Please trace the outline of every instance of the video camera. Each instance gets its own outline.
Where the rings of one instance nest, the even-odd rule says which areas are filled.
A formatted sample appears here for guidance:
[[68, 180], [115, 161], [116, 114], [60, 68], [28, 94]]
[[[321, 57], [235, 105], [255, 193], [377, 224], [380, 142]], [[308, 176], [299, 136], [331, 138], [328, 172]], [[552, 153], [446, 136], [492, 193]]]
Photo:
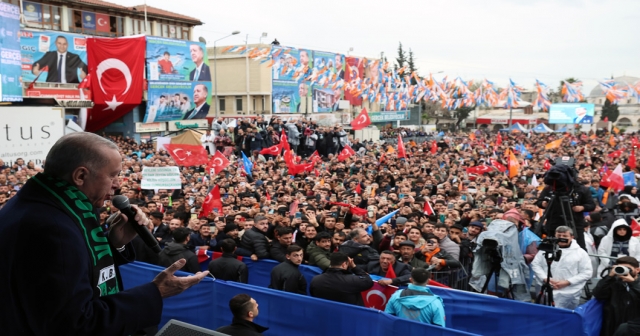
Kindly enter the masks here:
[[485, 238], [482, 243], [481, 247], [483, 252], [488, 256], [491, 264], [499, 266], [503, 259], [499, 247], [499, 243], [497, 240], [489, 238]]
[[578, 171], [574, 168], [575, 159], [568, 156], [563, 156], [557, 158], [551, 162], [552, 166], [545, 176], [544, 181], [546, 185], [553, 186], [556, 191], [563, 192], [567, 190], [572, 190], [577, 183], [578, 179]]
[[569, 239], [563, 238], [549, 237], [542, 240], [538, 246], [538, 251], [545, 251], [545, 257], [548, 260], [559, 261], [561, 257], [561, 251], [558, 245], [561, 241], [563, 243], [567, 243]]

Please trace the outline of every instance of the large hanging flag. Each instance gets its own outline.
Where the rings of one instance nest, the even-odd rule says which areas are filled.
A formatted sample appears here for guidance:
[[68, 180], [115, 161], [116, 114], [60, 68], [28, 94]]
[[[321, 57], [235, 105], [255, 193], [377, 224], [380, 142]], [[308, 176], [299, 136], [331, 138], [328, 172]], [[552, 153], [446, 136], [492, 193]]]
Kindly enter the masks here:
[[519, 173], [520, 169], [520, 165], [513, 151], [509, 151], [509, 177], [511, 178], [516, 177]]
[[242, 154], [242, 158], [243, 162], [244, 170], [246, 174], [251, 176], [252, 174], [253, 163], [251, 161], [244, 153], [243, 151]]
[[563, 139], [562, 138], [548, 143], [545, 145], [545, 149], [548, 150], [552, 149], [556, 149], [560, 147], [562, 143]]
[[199, 213], [199, 217], [205, 217], [209, 215], [213, 211], [220, 215], [222, 215], [223, 204], [222, 203], [218, 184], [217, 186], [216, 184], [211, 190], [203, 203], [201, 208], [201, 212]]
[[343, 149], [338, 155], [338, 161], [343, 161], [355, 154], [355, 151], [348, 145], [346, 145]]
[[405, 158], [407, 157], [403, 141], [401, 136], [399, 133], [398, 138], [398, 145], [397, 158]]
[[92, 132], [100, 130], [126, 114], [141, 103], [143, 92], [145, 57], [146, 42], [145, 37], [104, 38], [100, 37], [87, 37], [87, 54], [88, 72], [91, 78], [90, 85], [92, 89], [91, 95], [94, 105], [88, 115], [86, 131]]
[[369, 116], [366, 108], [363, 108], [359, 114], [351, 123], [352, 129], [355, 130], [360, 130], [366, 127], [371, 124], [371, 120]]
[[210, 175], [213, 175], [218, 174], [223, 171], [226, 167], [230, 165], [230, 161], [219, 151], [216, 150], [216, 152], [211, 158], [207, 164], [206, 168]]
[[203, 146], [199, 145], [177, 144], [165, 144], [164, 146], [167, 150], [177, 165], [182, 166], [196, 166], [206, 164], [208, 160], [208, 154], [206, 150]]

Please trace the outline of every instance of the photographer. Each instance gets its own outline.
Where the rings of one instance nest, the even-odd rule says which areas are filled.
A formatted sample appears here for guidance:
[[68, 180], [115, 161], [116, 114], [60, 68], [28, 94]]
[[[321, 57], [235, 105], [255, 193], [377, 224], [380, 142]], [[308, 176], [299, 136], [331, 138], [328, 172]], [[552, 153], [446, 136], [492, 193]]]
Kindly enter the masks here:
[[[559, 261], [554, 261], [551, 265], [551, 273], [552, 277], [548, 280], [552, 287], [556, 307], [573, 310], [579, 305], [580, 297], [580, 293], [587, 281], [591, 278], [593, 270], [589, 256], [585, 250], [581, 249], [573, 239], [574, 235], [570, 228], [566, 226], [559, 226], [555, 232], [555, 237], [561, 239], [566, 239], [566, 242], [557, 242], [561, 255]], [[531, 265], [538, 283], [546, 282], [547, 278], [547, 263], [545, 259], [546, 251], [541, 250], [535, 257]]]
[[640, 283], [638, 280], [638, 273], [640, 270], [640, 266], [637, 260], [632, 257], [625, 256], [617, 259], [608, 275], [599, 281], [593, 292], [594, 297], [599, 300], [604, 300], [604, 306], [603, 313], [601, 335], [613, 335], [621, 324], [636, 319], [640, 318]]
[[[585, 250], [584, 231], [584, 212], [590, 212], [595, 210], [596, 206], [589, 189], [575, 180], [574, 170], [571, 166], [564, 163], [557, 163], [548, 172], [544, 180], [546, 185], [538, 198], [537, 205], [547, 211], [544, 227], [545, 231], [548, 236], [553, 236], [557, 227], [566, 225], [567, 218], [563, 218], [560, 197], [565, 195], [569, 197], [572, 213], [571, 212], [576, 228], [575, 239], [581, 248]], [[552, 208], [547, 209], [553, 194], [557, 196]], [[571, 165], [574, 159], [570, 159]]]
[[637, 259], [640, 258], [640, 243], [637, 239], [632, 237], [632, 229], [623, 218], [615, 221], [605, 237], [603, 237], [598, 248], [598, 255], [605, 256], [605, 258], [600, 258], [600, 265], [598, 268], [597, 277], [600, 277], [605, 268], [612, 266], [612, 260], [606, 257], [613, 257], [630, 256]]

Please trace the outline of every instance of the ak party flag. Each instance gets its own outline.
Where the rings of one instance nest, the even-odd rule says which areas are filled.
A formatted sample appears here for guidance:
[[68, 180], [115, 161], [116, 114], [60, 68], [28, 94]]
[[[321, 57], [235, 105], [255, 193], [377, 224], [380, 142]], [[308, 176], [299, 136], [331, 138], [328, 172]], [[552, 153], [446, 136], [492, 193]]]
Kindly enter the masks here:
[[245, 173], [251, 176], [252, 172], [253, 164], [249, 158], [242, 152], [242, 159]]

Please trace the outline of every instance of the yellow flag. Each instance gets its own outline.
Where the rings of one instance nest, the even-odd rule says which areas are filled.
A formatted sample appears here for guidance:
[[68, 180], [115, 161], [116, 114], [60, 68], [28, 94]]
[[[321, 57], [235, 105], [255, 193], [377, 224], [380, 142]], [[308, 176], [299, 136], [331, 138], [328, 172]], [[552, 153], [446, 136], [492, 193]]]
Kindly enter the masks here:
[[510, 151], [509, 156], [509, 177], [512, 178], [518, 175], [520, 169], [520, 165], [516, 157], [512, 151]]
[[562, 138], [557, 140], [556, 140], [546, 144], [545, 147], [546, 150], [559, 148], [561, 145], [563, 140]]

